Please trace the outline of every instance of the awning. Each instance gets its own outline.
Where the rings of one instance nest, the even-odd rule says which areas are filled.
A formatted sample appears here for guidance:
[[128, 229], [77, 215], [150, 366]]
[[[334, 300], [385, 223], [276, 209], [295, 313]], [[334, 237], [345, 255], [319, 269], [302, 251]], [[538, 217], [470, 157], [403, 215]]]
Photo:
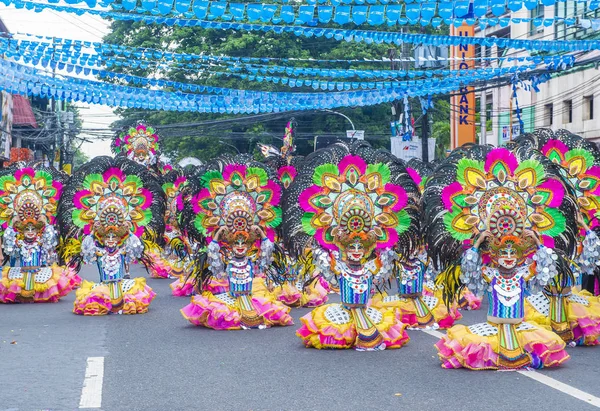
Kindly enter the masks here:
[[30, 101], [26, 98], [20, 95], [13, 95], [13, 126], [29, 126], [34, 128], [38, 127], [34, 114], [31, 107]]

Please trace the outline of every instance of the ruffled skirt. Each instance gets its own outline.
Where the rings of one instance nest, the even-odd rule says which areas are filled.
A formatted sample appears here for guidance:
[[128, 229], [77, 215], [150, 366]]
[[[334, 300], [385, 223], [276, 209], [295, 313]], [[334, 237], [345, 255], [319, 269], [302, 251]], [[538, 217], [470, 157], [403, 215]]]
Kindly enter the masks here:
[[306, 347], [313, 347], [319, 349], [343, 349], [354, 348], [360, 350], [368, 350], [400, 348], [410, 340], [405, 330], [406, 325], [401, 322], [393, 311], [380, 311], [372, 307], [358, 310], [348, 310], [340, 304], [327, 304], [317, 308], [301, 318], [302, 326], [296, 333], [301, 339]]
[[[75, 314], [93, 316], [106, 315], [110, 313], [129, 314], [141, 314], [147, 312], [150, 304], [156, 295], [154, 291], [146, 284], [146, 279], [140, 277], [129, 280], [122, 280], [116, 283], [93, 283], [88, 281], [84, 281], [82, 286], [76, 291], [76, 298], [73, 311]], [[113, 287], [121, 287], [117, 290]]]
[[593, 296], [586, 291], [579, 292], [573, 291], [570, 296], [562, 298], [562, 303], [555, 307], [555, 318], [560, 321], [551, 321], [550, 315], [551, 307], [551, 301], [545, 294], [539, 293], [526, 298], [525, 303], [525, 320], [536, 323], [553, 330], [563, 337], [566, 342], [573, 342], [578, 345], [598, 345], [600, 336], [600, 302], [598, 298]]
[[293, 320], [289, 313], [291, 309], [272, 298], [253, 295], [252, 296], [233, 298], [228, 293], [216, 294], [206, 291], [199, 295], [193, 296], [190, 303], [181, 310], [182, 316], [195, 325], [220, 330], [234, 330], [252, 328], [267, 328], [273, 326], [284, 326], [293, 325]]
[[558, 335], [534, 324], [524, 322], [513, 326], [509, 325], [500, 325], [486, 322], [467, 327], [463, 325], [456, 325], [447, 331], [447, 335], [435, 344], [443, 367], [448, 369], [465, 368], [474, 370], [497, 369], [510, 369], [556, 367], [568, 360], [569, 356], [565, 350], [565, 343]]
[[147, 267], [151, 278], [173, 278], [182, 276], [185, 278], [189, 273], [191, 269], [191, 261], [188, 259], [181, 260], [175, 257], [164, 255], [164, 252], [160, 252], [163, 251], [155, 248], [148, 251], [147, 253], [154, 265]]
[[[170, 284], [170, 287], [172, 291], [172, 295], [178, 297], [188, 297], [195, 294], [196, 291], [193, 285], [193, 279], [188, 277], [187, 275], [181, 275], [177, 280]], [[227, 278], [219, 279], [215, 277], [211, 277], [209, 283], [204, 286], [205, 291], [209, 291], [214, 294], [219, 294], [229, 292], [229, 284]]]
[[[482, 302], [482, 298], [477, 296], [468, 289], [464, 288], [460, 294], [457, 302], [457, 306], [459, 310], [480, 310]], [[423, 290], [423, 295], [430, 296], [434, 296], [443, 302], [443, 292], [440, 288], [435, 286], [431, 280], [424, 285]]]
[[65, 266], [52, 265], [51, 267], [43, 267], [32, 272], [27, 273], [22, 271], [22, 267], [4, 267], [2, 270], [2, 277], [0, 281], [0, 303], [33, 303], [56, 302], [81, 284], [81, 279], [75, 270], [69, 267]]
[[326, 303], [328, 299], [329, 283], [320, 276], [303, 289], [302, 284], [295, 284], [287, 282], [281, 286], [274, 286], [272, 292], [268, 290], [264, 279], [260, 278], [255, 278], [253, 282], [253, 295], [265, 296], [269, 295], [286, 305], [292, 307], [317, 307]]
[[374, 307], [384, 310], [398, 313], [400, 321], [411, 328], [437, 328], [446, 329], [452, 327], [455, 321], [462, 317], [455, 303], [449, 310], [438, 297], [432, 296], [428, 296], [405, 298], [396, 295], [388, 296], [384, 293], [374, 295], [370, 304]]

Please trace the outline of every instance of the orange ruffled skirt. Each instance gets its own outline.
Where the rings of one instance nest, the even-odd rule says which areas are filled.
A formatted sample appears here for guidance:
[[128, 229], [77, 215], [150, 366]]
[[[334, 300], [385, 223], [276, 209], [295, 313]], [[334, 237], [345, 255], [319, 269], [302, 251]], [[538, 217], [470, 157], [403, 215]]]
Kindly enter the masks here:
[[[473, 370], [504, 369], [500, 363], [500, 355], [499, 328], [497, 324], [486, 322], [468, 327], [464, 325], [456, 325], [447, 331], [447, 335], [435, 344], [443, 368], [449, 369], [466, 368]], [[568, 360], [569, 356], [565, 350], [565, 343], [559, 336], [552, 332], [531, 323], [516, 324], [516, 338], [520, 346], [529, 357], [530, 361], [527, 367], [535, 368], [556, 367]]]
[[315, 279], [311, 284], [303, 289], [298, 284], [287, 282], [280, 286], [275, 286], [270, 293], [263, 278], [255, 278], [253, 282], [253, 295], [257, 295], [262, 296], [271, 295], [276, 299], [286, 305], [292, 307], [317, 307], [326, 303], [328, 299], [329, 285], [320, 275], [319, 278]]
[[[319, 349], [342, 349], [357, 348], [357, 340], [359, 334], [352, 312], [339, 304], [328, 304], [316, 308], [301, 318], [302, 326], [296, 333], [306, 347], [313, 347]], [[409, 337], [405, 330], [406, 325], [399, 321], [396, 314], [392, 311], [380, 311], [372, 307], [368, 307], [365, 312], [376, 329], [383, 338], [383, 343], [386, 349], [400, 348], [409, 341]]]
[[[93, 283], [85, 280], [78, 291], [77, 289], [73, 312], [79, 315], [95, 316], [106, 315], [113, 311], [113, 302], [111, 299], [111, 293], [108, 285], [103, 283]], [[146, 283], [146, 279], [141, 277], [128, 280], [122, 280], [120, 284], [122, 293], [122, 314], [142, 314], [147, 312], [150, 304], [156, 294]]]
[[[371, 299], [371, 306], [387, 311], [397, 312], [399, 316], [399, 320], [411, 328], [432, 328], [435, 322], [441, 329], [446, 329], [452, 327], [455, 321], [461, 319], [463, 315], [458, 311], [458, 307], [455, 303], [450, 310], [444, 305], [441, 299], [433, 296], [422, 296], [419, 302], [416, 298], [405, 298], [395, 295], [389, 296], [385, 293], [378, 293]], [[421, 304], [420, 308], [417, 304]]]
[[44, 267], [37, 270], [29, 275], [25, 274], [21, 271], [21, 267], [4, 267], [2, 270], [2, 277], [0, 280], [0, 303], [34, 303], [57, 302], [81, 284], [81, 279], [73, 268], [65, 266], [59, 266], [55, 264], [50, 267]]

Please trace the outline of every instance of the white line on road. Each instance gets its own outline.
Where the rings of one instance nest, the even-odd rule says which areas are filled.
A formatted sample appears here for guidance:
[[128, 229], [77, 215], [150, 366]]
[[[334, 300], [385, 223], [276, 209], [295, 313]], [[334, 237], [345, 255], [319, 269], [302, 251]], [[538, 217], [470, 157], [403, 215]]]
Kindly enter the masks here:
[[79, 408], [100, 408], [102, 400], [102, 392], [104, 368], [104, 357], [89, 357], [88, 356], [84, 382], [81, 395]]
[[[549, 387], [557, 390], [598, 408], [600, 408], [600, 398], [554, 379], [546, 375], [536, 371], [530, 370], [519, 370], [518, 373], [545, 385]], [[444, 334], [438, 331], [432, 330], [421, 330], [425, 333], [437, 338], [441, 338]]]

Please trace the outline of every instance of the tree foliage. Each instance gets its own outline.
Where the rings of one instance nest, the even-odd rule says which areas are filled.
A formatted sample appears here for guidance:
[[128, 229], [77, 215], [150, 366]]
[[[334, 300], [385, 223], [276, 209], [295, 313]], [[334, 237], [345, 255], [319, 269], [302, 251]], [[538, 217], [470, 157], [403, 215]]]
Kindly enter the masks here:
[[[103, 39], [108, 43], [173, 51], [182, 53], [220, 55], [239, 57], [264, 57], [318, 59], [380, 59], [388, 55], [389, 45], [338, 42], [334, 39], [298, 37], [292, 34], [252, 33], [183, 27], [158, 26], [132, 22], [116, 21], [111, 24], [111, 32]], [[255, 152], [257, 141], [280, 146], [285, 125], [292, 115], [275, 116], [275, 118], [262, 117], [254, 121], [227, 122], [209, 127], [192, 126], [184, 128], [169, 128], [168, 125], [179, 123], [197, 123], [231, 118], [231, 115], [150, 111], [135, 109], [117, 110], [123, 119], [112, 125], [116, 127], [128, 126], [138, 120], [143, 120], [159, 128], [164, 153], [174, 160], [189, 156], [194, 156], [204, 160], [225, 152]], [[154, 76], [158, 74], [175, 81], [239, 89], [273, 91], [291, 91], [282, 84], [249, 82], [234, 76], [218, 76], [213, 73], [216, 68], [178, 65], [167, 69], [151, 66], [147, 69], [119, 69], [137, 76]], [[345, 135], [345, 131], [351, 129], [349, 122], [341, 116], [332, 113], [318, 112], [293, 114], [298, 123], [296, 144], [299, 154], [307, 154], [313, 150], [313, 136], [330, 134]], [[374, 145], [389, 147], [389, 141], [391, 113], [389, 103], [368, 107], [349, 107], [336, 110], [352, 119], [356, 129], [365, 130], [367, 138], [374, 137]], [[365, 62], [355, 65], [341, 63], [318, 66], [324, 68], [365, 68], [390, 69], [389, 64]], [[308, 62], [294, 62], [295, 67], [310, 67], [316, 64]], [[315, 92], [311, 87], [292, 89], [298, 91]], [[357, 78], [344, 81], [361, 81]]]

